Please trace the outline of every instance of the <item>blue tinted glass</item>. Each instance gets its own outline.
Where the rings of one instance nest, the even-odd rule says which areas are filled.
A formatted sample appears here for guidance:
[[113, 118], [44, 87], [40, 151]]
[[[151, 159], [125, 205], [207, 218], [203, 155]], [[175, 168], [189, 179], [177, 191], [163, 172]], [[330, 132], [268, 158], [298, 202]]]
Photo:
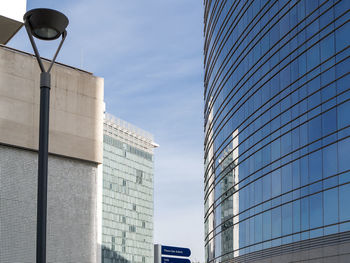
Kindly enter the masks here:
[[339, 129], [344, 127], [350, 125], [350, 113], [349, 115], [350, 109], [350, 101], [348, 101], [338, 106], [338, 127]]
[[309, 155], [309, 182], [311, 183], [321, 179], [322, 177], [322, 166], [320, 165], [322, 162], [322, 151], [318, 151]]
[[339, 175], [339, 184], [341, 184], [345, 183], [350, 182], [350, 173], [348, 172], [346, 173], [342, 173], [344, 174]]
[[337, 126], [336, 109], [331, 109], [323, 114], [322, 117], [322, 136], [327, 135], [335, 131], [336, 131]]
[[325, 225], [337, 223], [338, 221], [338, 188], [335, 188], [324, 192], [324, 223]]
[[255, 235], [255, 217], [251, 218], [249, 220], [249, 243], [252, 244], [254, 243]]
[[323, 188], [323, 182], [321, 181], [316, 183], [311, 184], [308, 188], [309, 188], [309, 194], [311, 194], [321, 191]]
[[350, 184], [348, 184], [339, 187], [339, 216], [340, 221], [343, 221], [350, 220], [350, 207], [349, 203], [350, 197]]
[[272, 161], [278, 159], [280, 156], [280, 139], [279, 139], [275, 140], [275, 141], [271, 143], [271, 155]]
[[310, 199], [310, 228], [314, 228], [322, 226], [323, 222], [323, 205], [322, 207], [323, 202], [322, 193], [318, 193], [320, 194], [316, 194], [309, 197]]
[[255, 182], [255, 191], [254, 196], [255, 204], [261, 203], [262, 201], [262, 196], [263, 186], [263, 182], [261, 179]]
[[263, 213], [263, 239], [266, 240], [271, 239], [271, 210], [270, 210]]
[[272, 219], [272, 238], [275, 238], [281, 236], [281, 207], [276, 207], [278, 208], [272, 209], [271, 217]]
[[323, 176], [324, 178], [328, 177], [337, 173], [337, 144], [333, 144], [329, 146], [325, 148], [324, 147], [322, 151], [323, 155], [323, 162], [322, 160], [323, 168]]
[[[323, 60], [323, 61], [328, 58], [334, 54], [335, 45], [335, 41], [334, 34], [332, 34], [328, 36], [320, 43], [320, 47], [321, 53], [320, 51], [321, 56], [321, 60]], [[327, 17], [326, 15], [325, 17]]]
[[308, 129], [309, 127], [309, 141], [311, 142], [316, 140], [320, 138], [321, 136], [321, 130], [322, 132], [321, 125], [321, 118], [319, 117], [317, 117], [309, 121]]
[[262, 214], [260, 214], [256, 216], [255, 221], [255, 243], [260, 242], [262, 241], [263, 229], [262, 230], [263, 223], [263, 219]]
[[300, 200], [297, 200], [292, 203], [293, 207], [293, 232], [299, 232], [300, 230]]
[[[343, 140], [338, 143], [338, 150], [339, 156], [338, 154], [338, 159], [339, 165], [338, 163], [339, 171], [339, 172], [343, 171], [348, 170], [350, 169], [350, 138], [346, 138], [348, 139]], [[350, 114], [349, 115], [350, 117]]]
[[334, 177], [329, 178], [323, 181], [323, 188], [326, 189], [333, 187], [338, 185], [338, 176], [334, 176]]
[[332, 225], [334, 226], [325, 227], [324, 230], [324, 235], [328, 235], [338, 233], [339, 229], [339, 226], [337, 225]]
[[308, 198], [304, 198], [302, 199], [301, 200], [301, 230], [305, 230], [309, 229], [309, 200]]
[[300, 173], [299, 160], [297, 160], [293, 162], [292, 165], [293, 183], [293, 188], [296, 188], [300, 186]]
[[301, 186], [307, 185], [309, 183], [308, 166], [308, 156], [307, 156], [300, 159], [300, 166], [301, 182]]
[[[206, 5], [210, 3], [209, 17], [205, 17], [205, 77], [206, 81], [205, 100], [205, 121], [206, 125], [205, 164], [215, 164], [205, 172], [206, 184], [225, 170], [222, 159], [233, 158], [228, 151], [233, 144], [238, 146], [236, 156], [239, 160], [239, 169], [237, 195], [222, 202], [221, 193], [228, 193], [225, 182], [216, 185], [213, 192], [218, 199], [214, 204], [222, 206], [211, 213], [209, 225], [215, 225], [235, 214], [241, 212], [234, 220], [236, 225], [234, 233], [224, 225], [219, 226], [212, 236], [206, 229], [206, 239], [215, 238], [208, 243], [207, 263], [230, 261], [232, 249], [243, 248], [233, 253], [235, 257], [266, 248], [350, 230], [350, 223], [337, 224], [350, 219], [349, 203], [350, 197], [350, 187], [344, 184], [350, 182], [350, 79], [349, 71], [350, 65], [350, 37], [349, 15], [350, 1], [342, 0], [328, 1], [324, 0], [298, 1], [279, 0], [275, 2], [262, 0], [236, 1], [205, 0]], [[232, 134], [237, 130], [239, 134], [239, 140], [233, 143]], [[212, 203], [212, 195], [206, 199], [206, 207]], [[238, 244], [232, 245], [232, 234]]]
[[319, 237], [323, 235], [323, 229], [321, 228], [322, 229], [317, 229], [310, 231], [310, 238], [314, 238]]
[[293, 214], [292, 215], [293, 208], [292, 203], [288, 203], [290, 204], [283, 205], [282, 208], [282, 235], [284, 235], [291, 234], [293, 230], [293, 220], [292, 222], [293, 216], [292, 218]]
[[239, 247], [244, 247], [246, 245], [245, 241], [246, 237], [246, 233], [245, 229], [246, 221], [244, 221], [239, 223]]
[[281, 174], [280, 169], [278, 169], [274, 171], [273, 170], [271, 178], [272, 182], [272, 197], [276, 196], [281, 194]]
[[263, 200], [265, 201], [271, 198], [271, 174], [267, 174], [269, 175], [264, 176], [262, 180], [263, 180]]
[[350, 222], [346, 222], [348, 223], [339, 224], [341, 225], [339, 227], [341, 232], [350, 231]]
[[[342, 26], [338, 29], [337, 28], [336, 35], [336, 50], [337, 52], [343, 49], [349, 45], [350, 45], [350, 38], [348, 37], [348, 33], [350, 30], [350, 24], [348, 23], [346, 23], [346, 24]], [[348, 1], [343, 1], [346, 2]]]
[[282, 193], [292, 190], [293, 185], [292, 170], [292, 166], [289, 164], [283, 167], [282, 168]]

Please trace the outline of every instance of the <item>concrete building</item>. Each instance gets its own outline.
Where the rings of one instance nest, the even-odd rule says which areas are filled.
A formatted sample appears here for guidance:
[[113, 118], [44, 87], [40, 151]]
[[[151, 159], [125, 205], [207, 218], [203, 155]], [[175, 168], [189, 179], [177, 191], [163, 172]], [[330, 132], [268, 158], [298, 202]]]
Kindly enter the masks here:
[[20, 30], [23, 25], [23, 16], [26, 11], [26, 0], [2, 0], [0, 3], [0, 44], [5, 44]]
[[[48, 188], [47, 262], [60, 262], [99, 263], [101, 259], [101, 206], [102, 174], [103, 114], [104, 108], [103, 95], [104, 85], [102, 79], [82, 70], [56, 63], [52, 71], [52, 78], [50, 120]], [[0, 45], [0, 263], [35, 262], [36, 244], [37, 161], [39, 114], [39, 68], [33, 55]]]
[[263, 0], [237, 1], [205, 0], [204, 23], [204, 59], [205, 73], [204, 82], [205, 154], [205, 257], [207, 263], [240, 262], [278, 263], [297, 262], [350, 262], [350, 92], [350, 22], [350, 0], [311, 0], [291, 1], [281, 0], [267, 1]]
[[102, 239], [102, 263], [153, 263], [153, 166], [154, 162], [153, 149], [159, 145], [154, 143], [152, 135], [126, 122], [116, 118], [110, 114], [106, 114], [104, 122], [103, 157], [103, 202]]

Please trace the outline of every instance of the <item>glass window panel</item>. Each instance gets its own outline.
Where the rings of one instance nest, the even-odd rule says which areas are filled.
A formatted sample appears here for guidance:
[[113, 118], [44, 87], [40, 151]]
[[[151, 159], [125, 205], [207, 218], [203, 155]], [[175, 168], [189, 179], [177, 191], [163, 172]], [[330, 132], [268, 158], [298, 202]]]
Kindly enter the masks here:
[[260, 214], [255, 217], [255, 243], [263, 241], [262, 240], [263, 230], [262, 228], [263, 224], [262, 225], [263, 218], [262, 214]]
[[277, 159], [280, 158], [280, 139], [277, 139], [271, 143], [271, 155], [272, 161]]
[[310, 238], [314, 238], [318, 237], [323, 236], [323, 228], [319, 228], [321, 229], [318, 229], [310, 231]]
[[340, 129], [345, 127], [349, 125], [350, 125], [350, 113], [349, 115], [350, 109], [350, 101], [348, 101], [342, 104], [337, 107], [338, 121], [338, 128]]
[[324, 228], [324, 235], [328, 235], [338, 233], [339, 229], [339, 225], [332, 225], [334, 226], [329, 226]]
[[323, 162], [322, 160], [323, 168], [323, 176], [324, 178], [328, 177], [337, 173], [337, 144], [333, 144], [323, 149], [322, 148], [323, 158]]
[[[350, 138], [346, 138], [348, 139], [343, 140], [338, 143], [338, 156], [339, 168], [339, 172], [343, 171], [348, 170], [350, 169]], [[349, 115], [350, 117], [350, 114]]]
[[249, 244], [253, 244], [255, 239], [255, 217], [251, 218], [249, 220], [249, 227], [250, 229], [249, 234], [250, 232], [249, 240]]
[[345, 184], [347, 185], [340, 186], [339, 189], [339, 216], [340, 221], [343, 221], [350, 220], [350, 207], [349, 203], [350, 197], [350, 184]]
[[299, 160], [297, 160], [293, 162], [292, 165], [293, 183], [293, 189], [300, 187], [300, 169]]
[[336, 113], [337, 113], [335, 108], [332, 109], [322, 114], [322, 134], [323, 136], [331, 133], [336, 131], [337, 125], [337, 118]]
[[274, 209], [273, 208], [271, 213], [272, 229], [272, 238], [275, 238], [281, 236], [281, 207], [278, 207]]
[[345, 183], [350, 182], [350, 173], [348, 172], [346, 173], [342, 173], [344, 174], [339, 175], [339, 184], [341, 184]]
[[290, 204], [283, 205], [282, 208], [282, 235], [287, 235], [292, 233], [293, 224], [292, 219], [293, 218], [292, 215], [293, 208], [292, 203], [288, 203]]
[[338, 185], [338, 176], [333, 176], [335, 177], [332, 177], [323, 181], [323, 189], [327, 189]]
[[317, 151], [309, 155], [309, 182], [311, 183], [321, 179], [322, 177], [322, 165], [320, 165], [322, 162], [322, 151]]
[[278, 169], [274, 171], [273, 170], [271, 178], [272, 182], [272, 197], [276, 196], [281, 194], [281, 169]]
[[255, 204], [261, 203], [262, 201], [263, 184], [263, 182], [260, 178], [259, 180], [255, 182]]
[[321, 121], [321, 117], [319, 116], [309, 121], [308, 128], [309, 134], [308, 132], [309, 138], [309, 142], [315, 141], [321, 137], [321, 130], [322, 132], [321, 126], [322, 128]]
[[346, 223], [340, 224], [339, 229], [340, 227], [340, 232], [350, 231], [350, 222], [348, 222]]
[[322, 197], [322, 193], [318, 193], [320, 194], [313, 195], [309, 197], [310, 203], [310, 228], [314, 228], [322, 226], [323, 222], [323, 205], [322, 207], [323, 202]]
[[301, 179], [300, 177], [301, 182], [301, 186], [307, 185], [309, 183], [308, 166], [308, 156], [307, 156], [300, 159], [300, 169]]
[[300, 230], [300, 200], [297, 200], [292, 203], [293, 205], [293, 232], [299, 232]]
[[[344, 76], [340, 76], [342, 77], [336, 81], [336, 89], [338, 93], [339, 94], [345, 91], [349, 90], [349, 86], [348, 84], [350, 80], [350, 76], [348, 75]], [[344, 99], [342, 100], [338, 99], [338, 103], [339, 103], [345, 100]], [[339, 71], [337, 71], [338, 74], [336, 75], [339, 75]], [[341, 94], [340, 96], [342, 96]]]
[[[330, 35], [323, 39], [321, 43], [320, 42], [321, 60], [323, 61], [332, 56], [333, 54], [334, 56], [335, 42], [334, 34], [330, 34]], [[322, 17], [326, 17], [328, 16], [324, 16]]]
[[284, 193], [288, 191], [292, 190], [293, 184], [292, 172], [291, 174], [292, 167], [291, 164], [289, 164], [282, 167], [282, 193]]
[[263, 213], [263, 239], [266, 240], [271, 239], [271, 210], [270, 210]]
[[309, 229], [309, 200], [306, 196], [306, 198], [301, 199], [301, 231]]
[[333, 224], [338, 222], [338, 188], [333, 188], [335, 189], [328, 190], [323, 193], [324, 195], [324, 212], [323, 210], [324, 218], [324, 224], [326, 225]]
[[[336, 30], [336, 50], [337, 52], [350, 45], [350, 38], [348, 37], [348, 33], [350, 30], [350, 25], [349, 23], [345, 23], [345, 24]], [[346, 1], [345, 1], [343, 2], [348, 2]]]
[[322, 182], [313, 183], [313, 184], [309, 186], [309, 194], [311, 194], [321, 191], [323, 188], [323, 182], [321, 181]]

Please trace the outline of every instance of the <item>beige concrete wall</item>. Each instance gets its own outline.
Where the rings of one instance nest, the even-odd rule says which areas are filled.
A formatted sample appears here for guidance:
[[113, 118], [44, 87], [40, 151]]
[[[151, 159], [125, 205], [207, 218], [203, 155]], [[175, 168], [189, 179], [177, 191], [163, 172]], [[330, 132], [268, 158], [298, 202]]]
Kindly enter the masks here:
[[[104, 83], [103, 79], [83, 71], [59, 64], [55, 64], [52, 70], [51, 82], [50, 125], [49, 152], [63, 156], [72, 157], [97, 163], [102, 163], [103, 121], [104, 104], [103, 99]], [[39, 83], [40, 71], [36, 59], [31, 55], [0, 46], [0, 143], [22, 147], [29, 149], [38, 150], [39, 108], [40, 90]], [[44, 66], [49, 67], [46, 61]]]

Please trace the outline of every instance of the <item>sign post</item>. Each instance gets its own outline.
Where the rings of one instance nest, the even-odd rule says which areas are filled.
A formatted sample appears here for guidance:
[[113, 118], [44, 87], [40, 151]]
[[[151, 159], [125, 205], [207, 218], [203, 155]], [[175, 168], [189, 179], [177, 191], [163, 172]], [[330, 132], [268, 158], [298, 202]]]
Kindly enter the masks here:
[[[154, 246], [154, 263], [191, 263], [191, 261], [187, 258], [185, 257], [190, 257], [191, 253], [190, 249], [186, 248], [179, 247], [165, 246], [157, 244], [155, 245]], [[162, 255], [167, 255], [165, 256]], [[167, 256], [172, 256], [170, 257]]]

